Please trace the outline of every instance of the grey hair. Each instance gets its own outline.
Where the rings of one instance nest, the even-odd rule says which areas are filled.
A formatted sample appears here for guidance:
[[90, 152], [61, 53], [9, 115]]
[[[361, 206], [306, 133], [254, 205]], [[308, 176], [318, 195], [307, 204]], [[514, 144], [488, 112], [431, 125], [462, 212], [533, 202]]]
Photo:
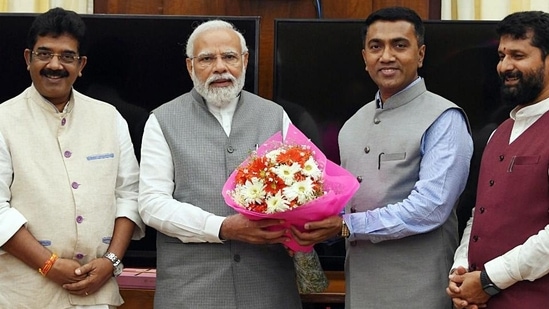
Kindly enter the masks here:
[[241, 48], [243, 53], [247, 52], [248, 50], [245, 39], [241, 33], [230, 23], [222, 20], [217, 19], [215, 20], [210, 20], [203, 23], [196, 27], [190, 36], [187, 42], [186, 49], [186, 54], [188, 58], [193, 58], [194, 44], [195, 41], [198, 36], [203, 33], [210, 30], [223, 29], [229, 29], [235, 31], [240, 40], [241, 44]]

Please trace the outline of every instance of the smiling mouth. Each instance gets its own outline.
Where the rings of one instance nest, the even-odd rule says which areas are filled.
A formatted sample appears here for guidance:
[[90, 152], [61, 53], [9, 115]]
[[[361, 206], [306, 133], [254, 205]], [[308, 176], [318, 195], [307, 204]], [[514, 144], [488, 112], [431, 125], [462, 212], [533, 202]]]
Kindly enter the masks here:
[[63, 78], [62, 76], [58, 75], [43, 75], [46, 77], [50, 79], [59, 79]]
[[397, 69], [395, 68], [383, 68], [379, 70], [383, 73], [392, 73], [397, 71]]
[[508, 72], [506, 73], [501, 75], [502, 80], [505, 85], [513, 85], [519, 83], [521, 79], [522, 76], [523, 75], [518, 72]]

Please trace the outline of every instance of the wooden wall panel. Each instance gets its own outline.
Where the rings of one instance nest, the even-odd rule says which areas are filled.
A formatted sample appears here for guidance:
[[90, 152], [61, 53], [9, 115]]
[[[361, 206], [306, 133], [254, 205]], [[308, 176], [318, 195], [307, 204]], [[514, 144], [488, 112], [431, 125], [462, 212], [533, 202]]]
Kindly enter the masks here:
[[408, 7], [413, 9], [424, 19], [429, 19], [429, 10], [430, 0], [372, 0], [372, 11], [374, 11], [385, 7], [394, 6], [403, 6]]
[[372, 12], [372, 1], [349, 0], [345, 4], [340, 0], [322, 0], [323, 18], [336, 19], [364, 19], [368, 14]]
[[129, 1], [123, 0], [94, 0], [94, 9], [95, 13], [114, 14], [156, 14], [163, 15], [163, 4], [164, 0], [133, 0]]
[[[259, 74], [259, 95], [271, 99], [273, 92], [272, 88], [273, 78], [274, 18], [316, 18], [316, 11], [312, 0], [130, 0], [94, 0], [95, 13], [116, 14], [153, 14], [176, 15], [204, 15], [227, 16], [261, 16], [260, 33]], [[433, 17], [441, 14], [429, 10], [434, 7], [440, 9], [440, 5], [433, 5], [441, 0], [322, 0], [323, 18], [338, 19], [360, 19], [364, 18], [373, 11], [383, 7], [399, 5], [412, 8], [425, 20]]]

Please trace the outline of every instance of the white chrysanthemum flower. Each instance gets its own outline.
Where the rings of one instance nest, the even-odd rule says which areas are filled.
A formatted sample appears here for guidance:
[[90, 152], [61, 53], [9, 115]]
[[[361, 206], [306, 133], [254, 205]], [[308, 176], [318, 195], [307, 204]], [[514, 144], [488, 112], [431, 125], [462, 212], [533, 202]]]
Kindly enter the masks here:
[[294, 162], [292, 165], [289, 165], [283, 164], [279, 166], [272, 168], [272, 171], [279, 177], [283, 180], [286, 185], [291, 185], [294, 181], [294, 175], [299, 172], [300, 172], [301, 168], [299, 164]]
[[273, 196], [271, 196], [267, 198], [266, 203], [267, 206], [266, 213], [270, 213], [281, 212], [289, 209], [289, 202], [282, 197], [284, 196], [280, 193], [282, 192], [278, 192]]
[[291, 201], [296, 199], [298, 204], [300, 205], [313, 199], [314, 199], [314, 194], [315, 192], [313, 186], [313, 182], [309, 177], [301, 181], [296, 182], [290, 186], [283, 189], [283, 194]]
[[304, 164], [302, 171], [303, 174], [315, 180], [319, 179], [322, 175], [321, 171], [317, 165], [313, 157], [311, 156]]
[[276, 163], [276, 159], [278, 156], [282, 151], [282, 149], [278, 148], [273, 150], [265, 154], [265, 157], [270, 161], [274, 163]]
[[265, 186], [264, 182], [260, 178], [254, 177], [250, 180], [246, 180], [245, 184], [242, 187], [240, 191], [241, 198], [244, 200], [245, 204], [258, 203], [262, 203], [262, 202], [266, 195]]
[[229, 193], [232, 197], [233, 199], [239, 206], [244, 207], [247, 205], [243, 197], [242, 191], [243, 186], [241, 185], [236, 185], [234, 190], [231, 193], [229, 190]]

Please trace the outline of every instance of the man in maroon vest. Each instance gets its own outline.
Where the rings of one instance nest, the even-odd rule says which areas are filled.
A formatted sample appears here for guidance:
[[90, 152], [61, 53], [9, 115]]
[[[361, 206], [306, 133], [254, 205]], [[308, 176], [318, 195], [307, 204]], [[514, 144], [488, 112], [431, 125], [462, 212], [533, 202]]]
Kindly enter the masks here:
[[455, 260], [447, 290], [456, 308], [480, 308], [484, 307], [501, 309], [512, 308], [549, 308], [549, 221], [549, 19], [549, 13], [531, 11], [511, 14], [499, 23], [496, 30], [500, 38], [498, 51], [500, 60], [496, 68], [502, 80], [502, 97], [505, 102], [515, 106], [508, 119], [495, 130], [484, 151], [479, 176], [477, 199], [472, 217], [468, 223], [460, 246], [455, 253]]

